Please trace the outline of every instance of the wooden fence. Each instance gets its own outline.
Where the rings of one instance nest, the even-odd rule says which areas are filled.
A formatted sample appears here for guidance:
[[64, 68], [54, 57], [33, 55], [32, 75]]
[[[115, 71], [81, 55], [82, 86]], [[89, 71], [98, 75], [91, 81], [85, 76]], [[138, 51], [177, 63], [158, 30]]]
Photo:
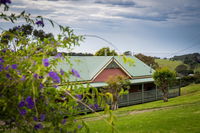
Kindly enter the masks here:
[[[152, 89], [154, 90], [145, 91], [130, 93], [126, 95], [121, 96], [118, 103], [119, 107], [127, 106], [137, 104], [153, 101], [159, 100], [162, 99], [162, 95], [163, 95], [160, 89]], [[168, 88], [169, 95], [168, 97], [170, 98], [175, 97], [180, 95], [180, 91], [179, 86], [176, 86]]]
[[[155, 88], [155, 89], [147, 91], [143, 91], [139, 92], [129, 93], [125, 95], [122, 95], [119, 100], [118, 102], [118, 106], [121, 107], [133, 105], [138, 104], [154, 101], [162, 99], [162, 96], [163, 94], [160, 89]], [[180, 95], [180, 88], [179, 86], [176, 86], [168, 88], [169, 95], [168, 98], [170, 98], [175, 97]], [[78, 109], [79, 107], [82, 112], [91, 112], [91, 111], [81, 104], [79, 104]], [[99, 110], [103, 110], [100, 108], [95, 109], [96, 111]], [[108, 102], [109, 106], [111, 103], [109, 100]]]

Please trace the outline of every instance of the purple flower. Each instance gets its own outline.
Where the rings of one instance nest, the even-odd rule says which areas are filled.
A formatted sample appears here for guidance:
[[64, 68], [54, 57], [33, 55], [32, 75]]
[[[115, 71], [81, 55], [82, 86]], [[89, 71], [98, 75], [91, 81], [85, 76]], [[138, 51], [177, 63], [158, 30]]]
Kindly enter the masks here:
[[0, 63], [4, 63], [4, 62], [3, 58], [0, 58]]
[[44, 26], [44, 22], [41, 20], [40, 20], [35, 23], [39, 26], [45, 27]]
[[19, 76], [20, 74], [21, 76], [21, 72], [18, 70], [16, 70]]
[[12, 67], [12, 69], [17, 69], [17, 64], [14, 64], [10, 67]]
[[26, 105], [25, 101], [22, 100], [19, 104], [18, 107], [24, 107]]
[[30, 97], [32, 96], [29, 96], [26, 98], [27, 106], [29, 109], [33, 109], [34, 105], [34, 102], [32, 98]]
[[0, 4], [11, 4], [11, 1], [9, 0], [0, 0]]
[[41, 114], [40, 117], [40, 121], [44, 121], [45, 119], [45, 114]]
[[39, 77], [37, 73], [36, 73], [32, 76], [36, 79]]
[[56, 72], [51, 71], [50, 73], [49, 71], [49, 76], [52, 78], [54, 83], [60, 83], [60, 78]]
[[5, 70], [8, 70], [9, 69], [9, 65], [5, 67]]
[[80, 101], [82, 99], [82, 95], [77, 94], [76, 96]]
[[98, 104], [94, 104], [94, 108], [97, 109], [98, 109], [99, 105], [98, 107]]
[[42, 129], [43, 127], [43, 125], [39, 123], [40, 124], [36, 124], [34, 127], [34, 129], [39, 130], [37, 129]]
[[43, 64], [46, 68], [47, 67], [51, 64], [49, 64], [49, 60], [46, 58], [47, 59], [43, 59]]
[[12, 79], [11, 78], [10, 74], [6, 74], [6, 76], [8, 79]]
[[25, 109], [21, 109], [23, 110], [20, 110], [20, 115], [26, 115], [27, 111]]
[[21, 79], [22, 81], [26, 80], [26, 76], [24, 74]]
[[43, 79], [43, 76], [39, 76], [39, 79]]
[[57, 88], [59, 86], [57, 85], [53, 85], [54, 88]]
[[81, 127], [82, 129], [82, 125], [78, 125], [79, 130]]
[[44, 88], [44, 86], [41, 82], [39, 88], [40, 89]]
[[64, 72], [61, 68], [60, 70], [60, 74], [63, 75], [64, 75]]
[[4, 68], [2, 64], [0, 64], [0, 70], [1, 72]]
[[80, 78], [80, 74], [78, 73], [79, 72], [74, 69], [72, 69], [71, 71], [73, 76], [74, 75], [76, 77]]
[[2, 49], [2, 52], [5, 53], [6, 53], [6, 48]]
[[55, 57], [55, 58], [59, 58], [62, 57], [62, 53], [58, 53]]
[[65, 119], [63, 119], [61, 123], [64, 125], [65, 124], [67, 120]]
[[38, 119], [35, 115], [33, 118], [34, 121], [38, 121]]

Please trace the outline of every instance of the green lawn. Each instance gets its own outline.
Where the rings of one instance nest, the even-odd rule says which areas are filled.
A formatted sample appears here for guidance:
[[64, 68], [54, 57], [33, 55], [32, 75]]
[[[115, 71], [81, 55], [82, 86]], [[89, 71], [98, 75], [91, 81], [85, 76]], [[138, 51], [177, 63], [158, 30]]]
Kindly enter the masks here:
[[[187, 132], [194, 133], [199, 133], [200, 129], [200, 84], [195, 85], [191, 85], [180, 89], [182, 92], [181, 96], [175, 98], [171, 98], [168, 103], [163, 103], [161, 100], [144, 104], [136, 105], [128, 107], [121, 108], [113, 112], [117, 119], [115, 124], [117, 129], [119, 133], [145, 133], [149, 132], [156, 133], [169, 133], [167, 132], [176, 133], [184, 133], [182, 132], [189, 133]], [[88, 118], [85, 119], [92, 133], [111, 133], [111, 127], [102, 119], [100, 119], [93, 114], [89, 114], [91, 115], [84, 116]], [[84, 132], [84, 130], [81, 131]]]
[[173, 61], [165, 59], [156, 59], [155, 62], [158, 63], [159, 67], [167, 67], [171, 70], [175, 70], [175, 68], [179, 65], [183, 64], [183, 62], [181, 61]]

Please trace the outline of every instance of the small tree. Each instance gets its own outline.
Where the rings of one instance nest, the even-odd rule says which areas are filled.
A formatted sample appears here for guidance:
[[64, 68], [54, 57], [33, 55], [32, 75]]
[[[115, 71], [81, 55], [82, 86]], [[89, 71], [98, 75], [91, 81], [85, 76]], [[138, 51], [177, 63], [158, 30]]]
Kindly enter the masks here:
[[107, 57], [108, 56], [114, 56], [118, 55], [115, 50], [112, 50], [108, 47], [104, 47], [102, 48], [95, 53], [95, 56], [104, 56], [106, 52]]
[[175, 80], [176, 76], [176, 73], [172, 71], [171, 71], [167, 68], [162, 68], [157, 70], [156, 70], [153, 75], [153, 77], [155, 81], [154, 81], [157, 86], [162, 90], [163, 94], [163, 101], [166, 102], [168, 101], [168, 85], [173, 84], [171, 83]]
[[128, 93], [128, 91], [124, 91], [130, 88], [129, 87], [130, 82], [127, 80], [125, 79], [127, 78], [121, 75], [117, 75], [119, 76], [112, 76], [105, 82], [109, 85], [106, 87], [105, 88], [104, 92], [109, 93], [113, 94], [112, 95], [112, 98], [111, 109], [114, 110], [118, 109], [118, 101], [121, 95], [126, 94], [124, 93]]
[[122, 54], [128, 56], [132, 56], [132, 52], [130, 51], [126, 51]]

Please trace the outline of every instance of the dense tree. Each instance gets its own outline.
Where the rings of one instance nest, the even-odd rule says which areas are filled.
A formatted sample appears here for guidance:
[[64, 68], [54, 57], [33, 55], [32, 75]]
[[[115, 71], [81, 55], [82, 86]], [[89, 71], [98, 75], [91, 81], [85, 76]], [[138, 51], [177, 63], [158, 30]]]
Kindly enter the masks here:
[[122, 54], [128, 56], [132, 56], [132, 52], [130, 51], [126, 51]]
[[111, 109], [114, 110], [118, 109], [118, 103], [120, 96], [124, 94], [125, 92], [125, 90], [129, 89], [130, 82], [127, 80], [126, 79], [124, 76], [119, 75], [117, 76], [112, 76], [105, 82], [109, 85], [106, 87], [105, 87], [103, 91], [107, 93], [111, 93], [112, 94], [112, 98]]
[[193, 74], [194, 72], [194, 71], [190, 69], [190, 70], [187, 68], [189, 67], [183, 64], [180, 65], [178, 65], [175, 69], [179, 76], [186, 76], [190, 74]]
[[153, 57], [144, 55], [140, 53], [141, 54], [136, 54], [135, 56], [149, 66], [150, 66], [155, 69], [156, 69], [160, 66], [155, 62], [155, 58]]
[[78, 53], [74, 52], [67, 53], [63, 52], [58, 52], [61, 53], [64, 55], [69, 56], [93, 56], [93, 54], [91, 53], [80, 53], [82, 52]]
[[[6, 32], [4, 32], [4, 33], [0, 39], [0, 42], [5, 44], [6, 45], [10, 45], [10, 47], [14, 47], [14, 50], [23, 50], [24, 47], [21, 45], [18, 44], [22, 43], [27, 41], [25, 40], [31, 40], [29, 39], [34, 38], [42, 41], [46, 40], [50, 40], [52, 42], [48, 44], [54, 47], [53, 45], [57, 45], [53, 42], [56, 42], [52, 33], [45, 33], [45, 31], [41, 30], [34, 29], [32, 25], [28, 24], [24, 25], [18, 26], [11, 28]], [[52, 56], [57, 54], [57, 49], [54, 49], [53, 52], [48, 53], [48, 55], [52, 55]], [[37, 53], [39, 51], [41, 52], [45, 50], [41, 47], [38, 47], [37, 49]], [[23, 37], [24, 38], [19, 38], [19, 35], [22, 35]], [[26, 45], [28, 45], [27, 43]]]
[[175, 70], [178, 74], [183, 75], [183, 72], [189, 68], [185, 65], [183, 64], [180, 65], [178, 65], [175, 69]]
[[11, 33], [9, 34], [4, 34], [6, 35], [1, 38], [1, 42], [4, 41], [5, 41], [4, 38], [8, 40], [7, 41], [15, 38], [15, 39], [19, 39], [20, 38], [16, 38], [18, 34], [20, 33], [21, 34], [25, 37], [27, 38], [31, 36], [32, 36], [39, 39], [43, 41], [45, 37], [46, 38], [54, 38], [53, 34], [51, 33], [45, 33], [45, 31], [44, 31], [40, 29], [41, 30], [34, 29], [32, 25], [28, 24], [24, 25], [18, 26], [16, 26], [12, 28], [9, 29], [7, 33]]
[[167, 68], [160, 68], [162, 69], [158, 69], [154, 72], [153, 76], [155, 84], [162, 90], [163, 94], [163, 101], [166, 102], [168, 101], [168, 86], [174, 82], [176, 78], [176, 73], [172, 71], [171, 71]]
[[95, 56], [106, 56], [104, 55], [110, 56], [114, 56], [118, 55], [116, 51], [114, 50], [112, 50], [108, 47], [104, 47], [102, 48], [95, 53]]

